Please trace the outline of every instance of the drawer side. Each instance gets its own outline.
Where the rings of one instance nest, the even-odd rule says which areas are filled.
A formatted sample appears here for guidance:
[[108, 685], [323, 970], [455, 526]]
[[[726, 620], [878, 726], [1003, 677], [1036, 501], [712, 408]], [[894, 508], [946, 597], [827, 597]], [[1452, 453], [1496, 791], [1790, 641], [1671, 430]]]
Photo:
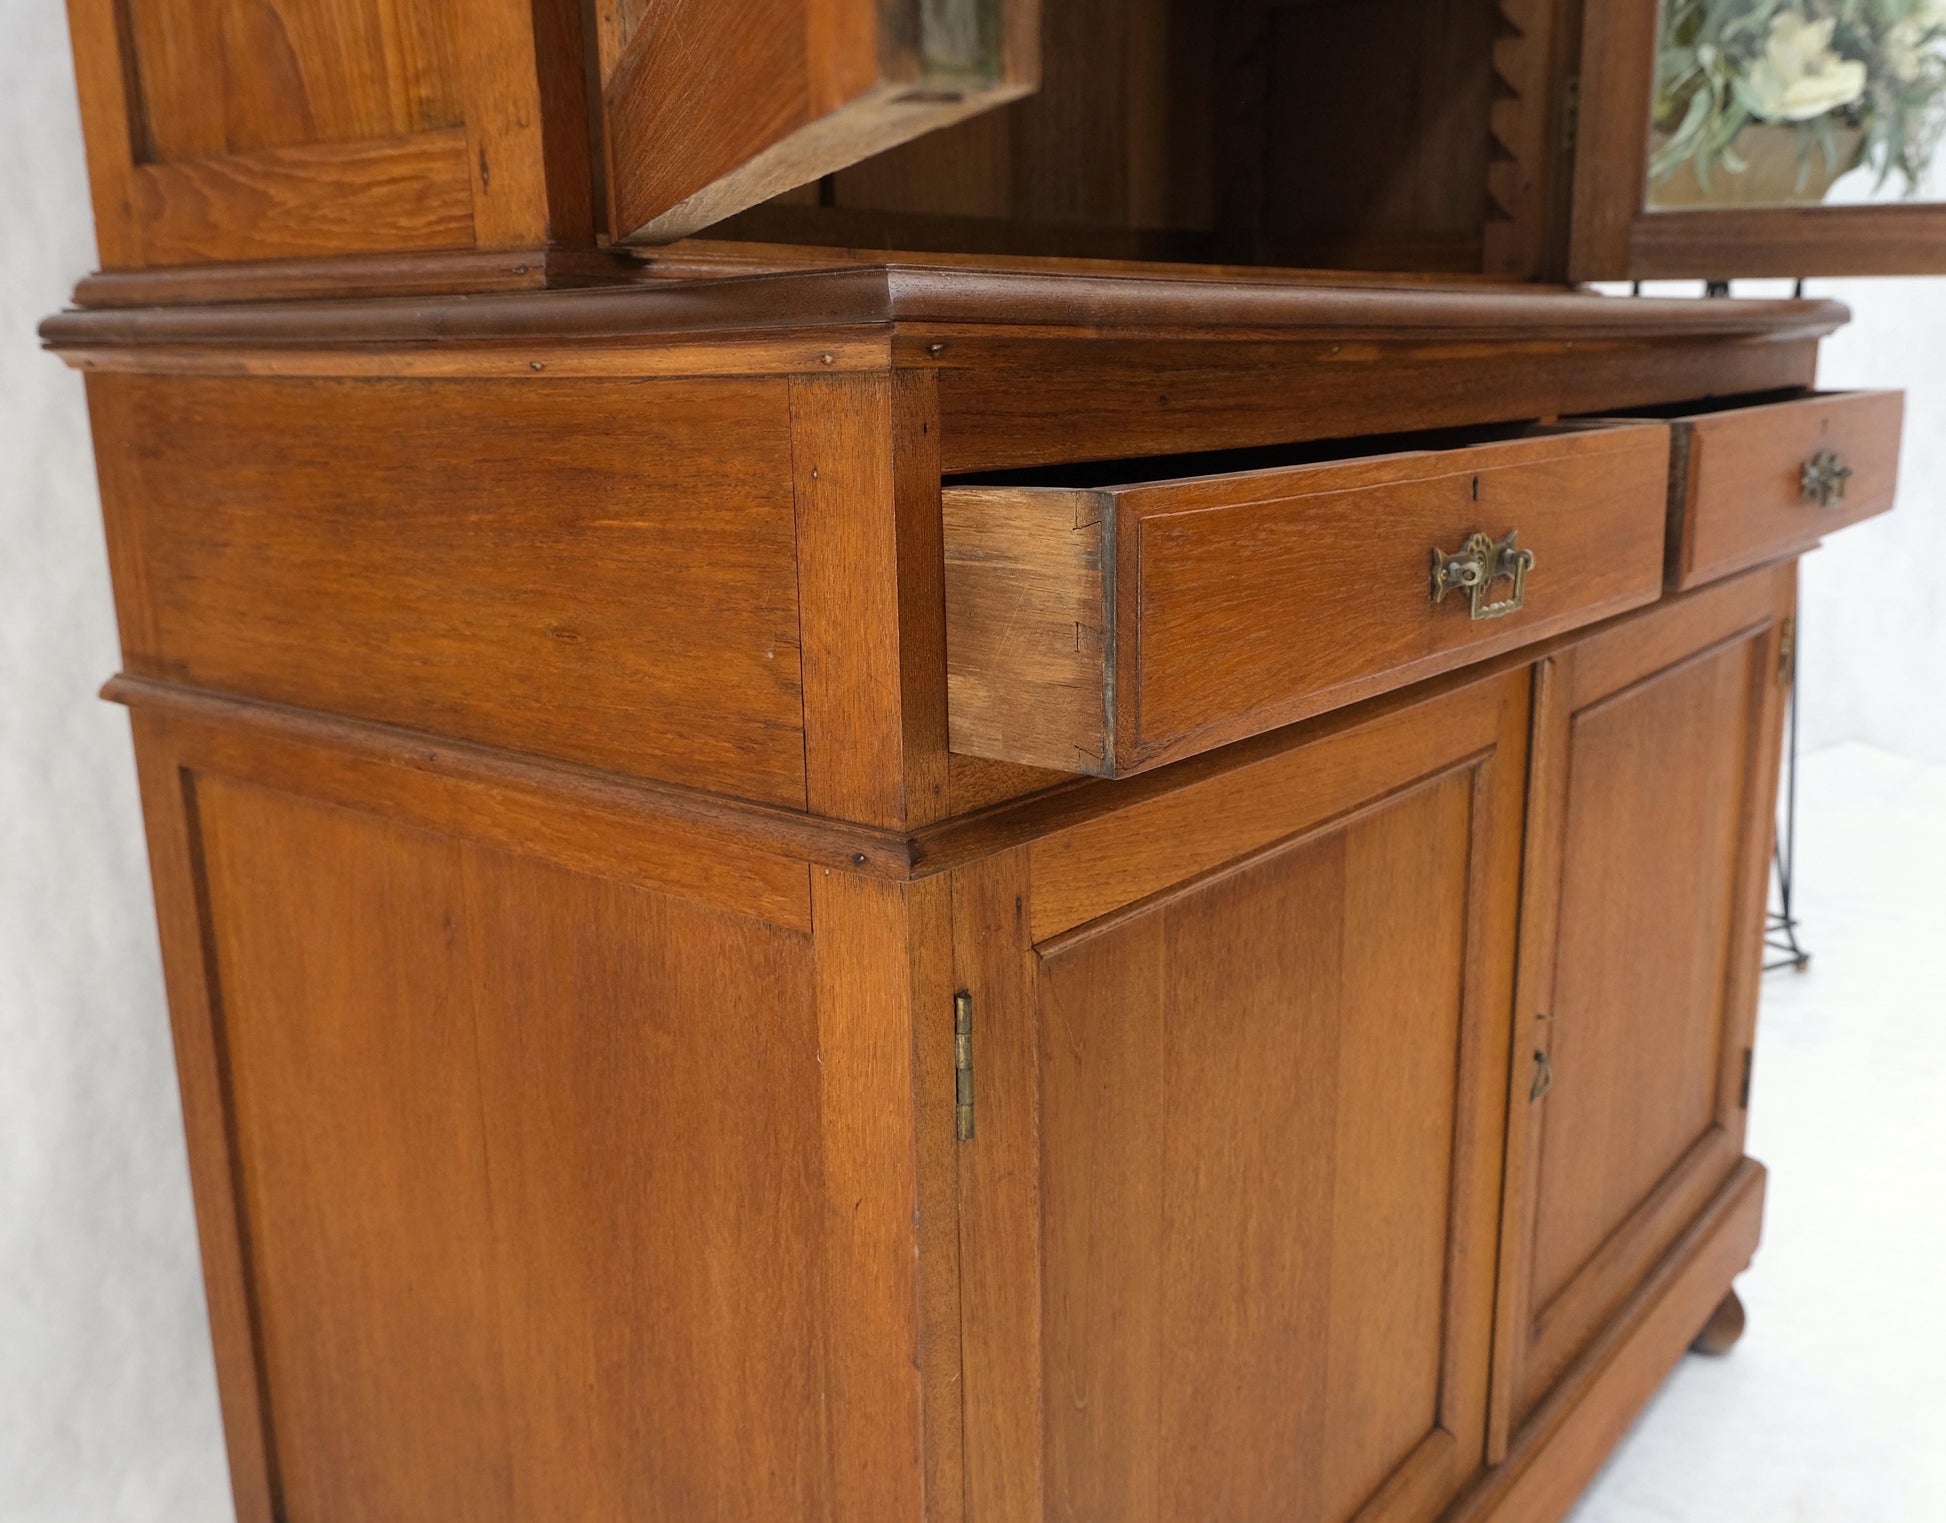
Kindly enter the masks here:
[[950, 741], [953, 751], [1076, 773], [1106, 774], [1113, 770], [1106, 743], [1113, 726], [1112, 650], [1104, 632], [1112, 626], [1112, 578], [1104, 579], [1103, 566], [1113, 559], [1113, 516], [1104, 493], [1038, 488], [967, 487], [946, 489], [943, 495]]

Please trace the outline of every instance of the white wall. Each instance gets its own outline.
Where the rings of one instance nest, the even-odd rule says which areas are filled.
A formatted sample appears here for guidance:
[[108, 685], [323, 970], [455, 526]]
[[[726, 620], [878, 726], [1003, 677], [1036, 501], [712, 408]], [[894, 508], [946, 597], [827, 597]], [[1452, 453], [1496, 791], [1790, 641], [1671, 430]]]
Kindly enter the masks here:
[[63, 9], [57, 0], [0, 0], [0, 554], [0, 1520], [23, 1523], [214, 1523], [230, 1514], [126, 718], [94, 695], [118, 658], [80, 382], [37, 347], [34, 324], [61, 305], [94, 253]]
[[[126, 723], [94, 690], [116, 666], [116, 649], [80, 382], [37, 348], [32, 329], [94, 260], [63, 13], [57, 0], [0, 0], [0, 336], [0, 1517], [14, 1523], [206, 1523], [228, 1515], [227, 1494]], [[1946, 511], [1946, 282], [1819, 284], [1853, 304], [1860, 321], [1828, 348], [1827, 385], [1903, 385], [1911, 391], [1902, 511], [1842, 536], [1808, 564], [1804, 613], [1805, 735], [1812, 745], [1856, 738], [1915, 756], [1946, 761]]]
[[1823, 387], [1902, 387], [1908, 392], [1900, 495], [1896, 512], [1839, 534], [1803, 563], [1800, 692], [1803, 743], [1810, 750], [1851, 739], [1921, 760], [1946, 763], [1946, 279], [1811, 281], [1810, 293], [1837, 297], [1853, 308], [1854, 323], [1825, 344], [1818, 379]]

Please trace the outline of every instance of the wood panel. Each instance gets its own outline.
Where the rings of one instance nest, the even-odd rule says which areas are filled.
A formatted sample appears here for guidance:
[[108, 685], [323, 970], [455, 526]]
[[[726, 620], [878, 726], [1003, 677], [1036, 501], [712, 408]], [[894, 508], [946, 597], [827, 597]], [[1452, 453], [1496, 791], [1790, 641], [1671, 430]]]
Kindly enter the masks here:
[[1635, 344], [1525, 333], [1515, 342], [1470, 342], [1456, 335], [1415, 340], [1397, 332], [1278, 342], [1239, 341], [1221, 347], [1164, 339], [1128, 341], [1102, 335], [1064, 340], [1033, 334], [999, 340], [961, 329], [912, 332], [915, 350], [945, 344], [937, 356], [946, 470], [963, 473], [1063, 464], [1076, 459], [1134, 458], [1586, 413], [1810, 384], [1815, 366], [1816, 342]]
[[[1889, 510], [1896, 495], [1904, 396], [1896, 391], [1819, 395], [1761, 407], [1733, 408], [1675, 420], [1669, 575], [1671, 588], [1688, 588], [1766, 561], [1808, 550], [1824, 535]], [[1828, 451], [1848, 474], [1841, 484], [1842, 496], [1827, 506], [1805, 492], [1804, 474], [1816, 455]]]
[[[1545, 1103], [1534, 1272], [1537, 1305], [1549, 1303], [1611, 1233], [1714, 1125], [1724, 1032], [1720, 1004], [1731, 957], [1739, 836], [1745, 810], [1753, 652], [1735, 644], [1581, 712], [1570, 723], [1570, 780], [1555, 997], [1549, 1009], [1554, 1086]], [[1617, 872], [1621, 862], [1645, 864], [1641, 871]]]
[[492, 0], [460, 11], [438, 0], [74, 0], [69, 8], [103, 265], [112, 269], [398, 251], [541, 248], [553, 241], [591, 243], [593, 230], [579, 6], [572, 0]]
[[1746, 1158], [1529, 1422], [1514, 1447], [1468, 1491], [1441, 1523], [1536, 1523], [1565, 1517], [1683, 1356], [1734, 1280], [1750, 1263], [1760, 1240], [1766, 1180], [1763, 1166]]
[[1523, 947], [1523, 1016], [1514, 1072], [1516, 1157], [1510, 1187], [1510, 1323], [1502, 1349], [1510, 1368], [1511, 1420], [1533, 1409], [1726, 1179], [1741, 1157], [1745, 1100], [1741, 1083], [1754, 1014], [1781, 712], [1777, 624], [1789, 609], [1789, 574], [1766, 572], [1624, 622], [1551, 660], [1540, 707]]
[[788, 383], [264, 381], [95, 377], [91, 387], [108, 516], [114, 525], [124, 646], [130, 671], [803, 807], [805, 797]]
[[456, 14], [434, 0], [219, 0], [119, 0], [126, 19], [130, 70], [142, 108], [137, 131], [143, 161], [173, 161], [270, 148], [385, 138], [463, 124]]
[[1473, 269], [1479, 269], [1479, 235], [1485, 219], [1495, 9], [1465, 0], [1368, 0], [1356, 5], [1291, 4], [1270, 10], [1266, 38], [1264, 235], [1272, 245], [1328, 245], [1335, 240], [1385, 234], [1453, 233], [1470, 240]]
[[[1359, 776], [1365, 807], [1333, 820], [1320, 776], [1294, 769], [1281, 784], [1285, 816], [1315, 828], [1230, 857], [1204, 876], [1189, 859], [1152, 899], [1119, 862], [1098, 864], [1105, 900], [1140, 902], [1051, 939], [1039, 931], [1042, 857], [1019, 852], [955, 875], [962, 980], [974, 994], [981, 1119], [962, 1168], [969, 1488], [1009, 1517], [1431, 1519], [1482, 1463], [1525, 723], [1524, 681], [1507, 676], [1492, 685], [1481, 735], [1447, 729], [1431, 707], [1418, 712], [1419, 733], [1446, 746], [1446, 766], [1428, 778], [1400, 751], [1369, 752]], [[1251, 789], [1237, 777], [1204, 790], [1189, 837], [1224, 840], [1227, 813], [1255, 814]]]
[[[1210, 748], [1652, 600], [1660, 589], [1668, 435], [1656, 426], [1190, 476], [1124, 486], [962, 485], [946, 492], [949, 705], [954, 749], [1040, 767], [1120, 775]], [[1513, 532], [1536, 559], [1520, 609], [1493, 619], [1469, 618], [1465, 595], [1430, 601], [1429, 552], [1455, 553], [1480, 531], [1497, 541]], [[1512, 583], [1496, 580], [1489, 597], [1507, 601]]]
[[826, 815], [885, 827], [927, 823], [940, 817], [947, 807], [937, 399], [931, 374], [798, 376], [790, 384], [800, 592], [803, 604], [806, 750], [810, 807]]
[[661, 1512], [723, 1519], [832, 1517], [825, 1398], [832, 1360], [823, 1339], [835, 1286], [804, 1247], [826, 1238], [819, 1026], [811, 945], [803, 934], [205, 774], [194, 779], [194, 817], [264, 1392], [268, 1395], [278, 1515], [298, 1520], [570, 1517]]
[[132, 176], [132, 211], [140, 223], [144, 258], [155, 265], [313, 257], [381, 243], [392, 248], [437, 250], [470, 246], [474, 241], [473, 205], [468, 182], [468, 145], [464, 131], [449, 129], [398, 138], [275, 149], [183, 162], [139, 165]]
[[618, 12], [601, 34], [613, 60], [603, 87], [611, 229], [616, 237], [659, 243], [681, 237], [777, 194], [1022, 94], [1037, 76], [1038, 0], [954, 0], [944, 5], [905, 0], [739, 0], [677, 0], [643, 11]]

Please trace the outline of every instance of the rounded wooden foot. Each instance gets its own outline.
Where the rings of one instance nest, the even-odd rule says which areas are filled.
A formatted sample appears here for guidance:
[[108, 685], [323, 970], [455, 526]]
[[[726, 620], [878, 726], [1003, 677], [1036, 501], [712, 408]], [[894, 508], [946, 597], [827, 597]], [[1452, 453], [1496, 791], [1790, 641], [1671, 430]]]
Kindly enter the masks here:
[[1692, 1344], [1692, 1351], [1709, 1356], [1721, 1356], [1728, 1353], [1740, 1339], [1746, 1327], [1746, 1315], [1744, 1307], [1735, 1291], [1731, 1290], [1719, 1304]]

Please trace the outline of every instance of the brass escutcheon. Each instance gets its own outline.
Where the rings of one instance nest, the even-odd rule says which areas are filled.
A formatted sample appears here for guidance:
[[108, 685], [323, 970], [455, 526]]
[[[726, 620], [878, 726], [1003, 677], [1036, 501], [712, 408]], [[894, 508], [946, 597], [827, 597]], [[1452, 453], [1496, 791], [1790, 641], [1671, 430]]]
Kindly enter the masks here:
[[[1517, 529], [1496, 544], [1486, 533], [1472, 532], [1458, 552], [1449, 554], [1435, 547], [1432, 552], [1432, 602], [1441, 603], [1449, 592], [1464, 591], [1469, 594], [1471, 618], [1476, 621], [1501, 617], [1524, 607], [1525, 580], [1536, 564], [1534, 551], [1517, 547]], [[1512, 594], [1496, 602], [1489, 599], [1488, 590], [1499, 580], [1512, 581]]]
[[1845, 500], [1848, 482], [1854, 472], [1834, 450], [1820, 449], [1803, 464], [1800, 476], [1801, 494], [1805, 500], [1826, 508], [1842, 505]]

